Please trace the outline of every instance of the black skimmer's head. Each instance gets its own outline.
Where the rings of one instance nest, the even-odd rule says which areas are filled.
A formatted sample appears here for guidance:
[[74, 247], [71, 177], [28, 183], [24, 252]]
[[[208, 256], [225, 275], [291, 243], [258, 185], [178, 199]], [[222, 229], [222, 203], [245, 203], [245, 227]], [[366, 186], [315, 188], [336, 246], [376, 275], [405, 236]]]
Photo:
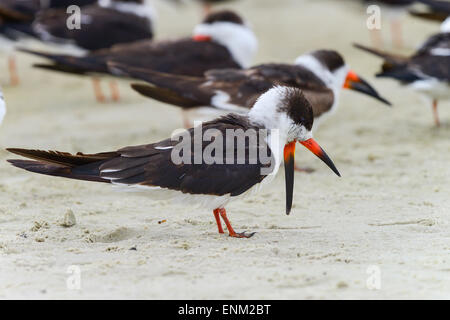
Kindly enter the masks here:
[[258, 48], [258, 42], [256, 37], [249, 25], [237, 14], [235, 12], [228, 10], [220, 10], [212, 13], [206, 16], [202, 23], [196, 26], [193, 32], [193, 39], [197, 41], [214, 41], [226, 47], [231, 53], [234, 59], [238, 62], [241, 67], [246, 68], [250, 66]]
[[365, 80], [350, 68], [345, 62], [342, 56], [337, 52], [333, 50], [317, 50], [301, 56], [296, 59], [295, 63], [304, 67], [310, 70], [324, 82], [329, 89], [333, 90], [336, 105], [341, 89], [344, 88], [360, 92], [370, 96], [388, 105], [391, 105], [389, 101], [380, 96], [376, 90]]
[[[340, 173], [326, 153], [312, 137], [312, 130], [314, 119], [312, 107], [300, 89], [282, 86], [276, 86], [260, 96], [254, 106], [248, 114], [251, 121], [262, 124], [265, 129], [276, 130], [278, 137], [276, 143], [280, 146], [284, 146], [283, 153], [285, 171], [286, 193], [286, 214], [289, 214], [291, 210], [293, 197], [294, 173], [294, 159], [296, 142], [300, 143], [318, 157], [334, 172], [340, 177]], [[271, 150], [280, 149], [270, 143], [269, 143]], [[281, 160], [281, 153], [278, 158]]]

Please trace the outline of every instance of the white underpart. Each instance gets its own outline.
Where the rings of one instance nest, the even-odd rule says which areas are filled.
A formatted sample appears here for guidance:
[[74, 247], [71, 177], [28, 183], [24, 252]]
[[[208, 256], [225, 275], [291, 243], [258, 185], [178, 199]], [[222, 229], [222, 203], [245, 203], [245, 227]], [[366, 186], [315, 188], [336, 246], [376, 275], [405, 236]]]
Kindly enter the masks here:
[[430, 50], [431, 55], [438, 56], [450, 56], [450, 48], [434, 48]]
[[133, 192], [140, 192], [145, 193], [145, 197], [155, 201], [169, 201], [175, 205], [187, 206], [195, 208], [203, 208], [211, 211], [218, 208], [224, 208], [227, 203], [231, 200], [231, 195], [229, 194], [217, 196], [202, 194], [196, 194], [182, 193], [181, 191], [171, 190], [170, 189], [152, 186], [136, 185], [125, 185], [112, 182], [114, 186], [118, 187], [120, 191]]
[[327, 112], [321, 114], [321, 116], [315, 118], [314, 129], [317, 129], [320, 125], [326, 119], [330, 116], [336, 111], [339, 104], [340, 93], [343, 87], [346, 78], [349, 71], [349, 66], [345, 65], [338, 69], [333, 72], [333, 73], [311, 54], [306, 54], [298, 57], [295, 61], [295, 65], [300, 65], [306, 68], [312, 72], [320, 79], [324, 82], [327, 87], [333, 91], [334, 100], [331, 109]]
[[433, 99], [450, 99], [450, 84], [447, 82], [440, 81], [434, 78], [430, 78], [428, 79], [418, 80], [409, 85], [410, 88], [428, 96]]
[[212, 97], [211, 104], [216, 108], [228, 111], [232, 111], [240, 113], [244, 113], [248, 112], [248, 109], [231, 103], [227, 103], [230, 101], [230, 96], [226, 92], [218, 90], [215, 91], [216, 94]]
[[32, 27], [35, 33], [38, 34], [39, 38], [44, 42], [50, 43], [52, 48], [56, 51], [61, 54], [69, 54], [73, 56], [79, 57], [84, 56], [88, 53], [88, 50], [82, 48], [77, 45], [74, 40], [68, 39], [64, 39], [55, 37], [47, 31], [45, 25], [38, 23], [33, 23]]
[[38, 41], [35, 39], [27, 34], [17, 31], [18, 37], [18, 41], [14, 40], [14, 41], [6, 37], [7, 36], [0, 35], [0, 51], [6, 54], [14, 54], [17, 47], [25, 47], [30, 46]]
[[1, 125], [6, 114], [6, 104], [3, 95], [3, 94], [0, 90], [0, 125]]
[[150, 22], [154, 21], [157, 17], [156, 13], [149, 1], [144, 1], [144, 4], [134, 3], [130, 3], [114, 2], [110, 0], [99, 0], [99, 6], [107, 8], [111, 8], [124, 13], [130, 13], [143, 18], [147, 18]]
[[173, 146], [167, 146], [165, 147], [155, 147], [155, 149], [160, 150], [164, 150], [173, 149]]
[[210, 36], [213, 40], [227, 48], [236, 62], [243, 68], [247, 68], [251, 66], [254, 57], [257, 52], [258, 46], [258, 42], [252, 30], [247, 26], [229, 22], [215, 22], [211, 24], [200, 24], [195, 27], [193, 34], [196, 35]]
[[440, 29], [442, 33], [446, 33], [450, 32], [450, 15], [441, 25]]

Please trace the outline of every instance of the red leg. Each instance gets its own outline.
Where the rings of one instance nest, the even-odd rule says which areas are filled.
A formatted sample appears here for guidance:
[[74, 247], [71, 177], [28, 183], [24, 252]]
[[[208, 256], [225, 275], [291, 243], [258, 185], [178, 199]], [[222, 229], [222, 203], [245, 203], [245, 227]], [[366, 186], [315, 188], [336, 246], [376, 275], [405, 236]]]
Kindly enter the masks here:
[[95, 96], [96, 96], [96, 100], [101, 103], [105, 102], [105, 97], [102, 92], [100, 84], [100, 80], [97, 78], [92, 78], [92, 82]]
[[109, 82], [109, 86], [110, 86], [112, 100], [116, 102], [120, 100], [120, 95], [118, 86], [116, 80], [112, 80]]
[[19, 84], [19, 77], [18, 77], [16, 61], [15, 56], [14, 57], [13, 55], [8, 58], [8, 62], [10, 77], [10, 84], [13, 86], [15, 86]]
[[182, 120], [184, 128], [187, 129], [191, 128], [192, 126], [191, 122], [187, 113], [188, 112], [183, 109], [181, 110], [182, 114]]
[[438, 114], [437, 105], [438, 107], [438, 102], [435, 98], [433, 101], [433, 110], [434, 120], [437, 127], [441, 126], [440, 125], [440, 122]]
[[218, 228], [218, 232], [220, 233], [224, 233], [221, 223], [220, 216], [220, 209], [216, 209], [213, 211], [214, 215]]
[[393, 20], [391, 24], [391, 28], [392, 38], [394, 46], [398, 48], [402, 48], [403, 46], [401, 22], [400, 20]]
[[224, 221], [226, 225], [229, 232], [229, 236], [231, 237], [242, 238], [248, 238], [252, 237], [255, 233], [254, 232], [252, 233], [246, 234], [245, 232], [243, 233], [236, 233], [232, 227], [231, 224], [228, 219], [226, 214], [226, 210], [223, 208], [219, 208], [221, 209], [215, 209], [219, 211], [220, 215]]
[[381, 30], [377, 29], [372, 29], [374, 30], [370, 30], [371, 41], [373, 45], [377, 48], [382, 48], [383, 46], [383, 42], [381, 34]]

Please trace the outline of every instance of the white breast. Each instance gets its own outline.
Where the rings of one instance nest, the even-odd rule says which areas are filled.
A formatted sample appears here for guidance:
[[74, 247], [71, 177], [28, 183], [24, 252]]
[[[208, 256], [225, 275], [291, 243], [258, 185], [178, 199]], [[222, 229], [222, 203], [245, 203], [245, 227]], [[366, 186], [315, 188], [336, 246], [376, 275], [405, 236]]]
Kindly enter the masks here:
[[4, 100], [3, 94], [0, 91], [0, 126], [3, 121], [4, 117], [6, 113], [6, 104]]

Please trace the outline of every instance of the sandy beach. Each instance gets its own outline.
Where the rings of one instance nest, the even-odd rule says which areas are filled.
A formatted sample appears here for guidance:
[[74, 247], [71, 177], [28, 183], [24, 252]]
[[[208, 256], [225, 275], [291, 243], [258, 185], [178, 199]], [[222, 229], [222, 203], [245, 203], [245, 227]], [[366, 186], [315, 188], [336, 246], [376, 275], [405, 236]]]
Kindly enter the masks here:
[[[381, 61], [352, 47], [353, 41], [370, 45], [364, 9], [334, 0], [309, 1], [305, 0], [245, 0], [232, 2], [225, 7], [235, 9], [251, 23], [259, 39], [259, 50], [255, 63], [272, 62], [292, 63], [297, 56], [313, 49], [332, 48], [342, 53], [348, 64], [394, 104], [392, 109], [356, 92], [342, 92], [339, 110], [315, 132], [315, 139], [323, 146], [343, 175], [340, 179], [304, 148], [298, 148], [296, 159], [301, 166], [315, 168], [313, 174], [295, 173], [294, 207], [288, 217], [285, 213], [285, 190], [283, 169], [272, 183], [255, 196], [233, 202], [226, 209], [235, 230], [257, 232], [251, 239], [237, 239], [218, 234], [212, 212], [166, 201], [150, 201], [146, 193], [124, 192], [108, 185], [36, 175], [13, 167], [5, 160], [18, 157], [5, 152], [6, 146], [90, 153], [115, 150], [124, 146], [150, 143], [165, 138], [182, 125], [179, 109], [141, 97], [130, 89], [127, 81], [120, 82], [122, 101], [96, 104], [89, 79], [47, 72], [31, 68], [33, 62], [43, 61], [23, 54], [17, 54], [21, 83], [18, 87], [9, 87], [5, 56], [0, 56], [4, 66], [0, 79], [8, 109], [0, 134], [0, 299], [277, 299], [450, 299], [450, 101], [441, 102], [439, 108], [442, 124], [439, 129], [434, 126], [430, 105], [417, 94], [402, 87], [395, 81], [374, 78]], [[201, 11], [195, 5], [176, 9], [157, 0], [158, 19], [156, 29], [156, 39], [188, 35], [201, 18]], [[403, 23], [405, 48], [396, 52], [411, 53], [424, 40], [439, 29], [439, 25], [405, 17]], [[70, 211], [76, 217], [76, 225], [64, 227], [64, 218]], [[388, 23], [382, 27], [387, 49], [391, 49], [389, 27]], [[79, 289], [70, 285], [75, 276], [81, 281]]]

